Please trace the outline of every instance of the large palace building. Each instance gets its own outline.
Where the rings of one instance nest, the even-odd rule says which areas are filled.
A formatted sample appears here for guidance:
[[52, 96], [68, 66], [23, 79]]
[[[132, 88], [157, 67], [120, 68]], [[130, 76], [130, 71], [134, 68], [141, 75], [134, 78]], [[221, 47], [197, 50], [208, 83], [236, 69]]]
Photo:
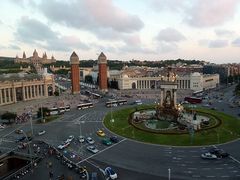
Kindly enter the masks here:
[[19, 102], [20, 101], [25, 101], [47, 97], [51, 95], [55, 92], [55, 85], [54, 78], [51, 74], [47, 74], [46, 71], [41, 75], [33, 74], [26, 74], [22, 73], [16, 74], [12, 74], [0, 75], [0, 106]]
[[203, 74], [198, 72], [190, 73], [182, 73], [178, 72], [177, 74], [173, 72], [169, 78], [166, 73], [165, 70], [163, 70], [156, 68], [131, 67], [126, 67], [122, 69], [124, 70], [118, 71], [111, 71], [109, 80], [112, 81], [117, 81], [119, 90], [120, 89], [160, 89], [161, 83], [168, 80], [168, 77], [171, 81], [175, 81], [177, 84], [177, 88], [180, 89], [187, 89], [195, 91], [200, 91], [214, 88], [218, 87], [219, 83], [219, 74]]
[[38, 51], [37, 53], [36, 48], [33, 53], [33, 56], [27, 58], [25, 52], [23, 52], [23, 54], [22, 58], [19, 58], [18, 55], [16, 57], [14, 61], [16, 63], [22, 63], [37, 64], [48, 64], [55, 63], [56, 61], [56, 60], [53, 55], [50, 60], [49, 58], [48, 60], [46, 52], [43, 54], [42, 58], [38, 56]]

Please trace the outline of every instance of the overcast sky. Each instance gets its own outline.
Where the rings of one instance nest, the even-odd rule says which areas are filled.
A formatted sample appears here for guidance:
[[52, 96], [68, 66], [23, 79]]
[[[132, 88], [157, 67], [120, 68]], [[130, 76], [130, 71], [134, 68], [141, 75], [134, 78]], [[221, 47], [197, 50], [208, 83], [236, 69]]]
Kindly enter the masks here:
[[49, 58], [52, 54], [58, 59], [68, 60], [73, 50], [76, 51], [80, 59], [96, 59], [99, 53], [103, 51], [109, 59], [130, 60], [130, 59], [151, 60], [178, 59], [176, 58], [205, 60], [216, 63], [240, 62], [240, 0], [64, 0], [1, 0], [0, 5], [1, 9], [0, 14], [0, 56], [22, 56], [22, 51], [26, 52], [27, 57], [31, 56], [35, 48], [40, 55], [46, 51]]

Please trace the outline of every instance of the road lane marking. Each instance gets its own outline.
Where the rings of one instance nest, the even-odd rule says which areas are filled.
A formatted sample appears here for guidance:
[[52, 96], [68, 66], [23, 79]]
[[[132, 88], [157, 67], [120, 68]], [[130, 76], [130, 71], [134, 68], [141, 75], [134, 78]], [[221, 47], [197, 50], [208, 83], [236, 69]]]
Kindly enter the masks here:
[[117, 145], [126, 140], [126, 138], [123, 139], [117, 143], [112, 145], [113, 146], [110, 146], [102, 150], [97, 153], [90, 156], [84, 159], [83, 159], [77, 163], [76, 164], [78, 165], [83, 162], [101, 153], [111, 148], [112, 148]]
[[230, 158], [239, 164], [240, 164], [240, 161], [235, 158], [231, 156], [229, 156]]
[[208, 178], [215, 178], [217, 176], [205, 176]]

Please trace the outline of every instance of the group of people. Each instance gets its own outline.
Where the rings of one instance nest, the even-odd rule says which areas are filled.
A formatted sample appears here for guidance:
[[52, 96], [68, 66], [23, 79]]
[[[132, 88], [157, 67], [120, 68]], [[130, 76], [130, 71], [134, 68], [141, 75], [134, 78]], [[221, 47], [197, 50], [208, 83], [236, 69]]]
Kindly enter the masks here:
[[20, 115], [19, 115], [15, 118], [15, 122], [16, 124], [23, 123], [29, 121], [31, 116], [29, 112], [27, 113], [23, 113]]

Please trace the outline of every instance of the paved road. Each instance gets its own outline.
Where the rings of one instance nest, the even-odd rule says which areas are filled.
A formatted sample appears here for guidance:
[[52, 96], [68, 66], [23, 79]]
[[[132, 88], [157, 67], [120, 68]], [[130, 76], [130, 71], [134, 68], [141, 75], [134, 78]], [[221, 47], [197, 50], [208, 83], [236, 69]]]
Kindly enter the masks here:
[[[86, 149], [87, 143], [80, 144], [78, 141], [74, 140], [69, 147], [62, 152], [72, 161], [81, 165], [85, 165], [89, 168], [90, 172], [98, 172], [99, 179], [103, 179], [100, 169], [110, 166], [118, 173], [120, 179], [128, 180], [143, 179], [141, 180], [150, 179], [154, 180], [161, 179], [168, 179], [169, 168], [170, 169], [172, 179], [240, 179], [240, 154], [238, 150], [240, 147], [240, 142], [236, 141], [228, 144], [218, 145], [231, 154], [231, 157], [224, 159], [213, 161], [207, 161], [200, 158], [200, 154], [205, 151], [209, 147], [174, 147], [154, 145], [137, 142], [120, 137], [120, 142], [109, 147], [106, 146], [101, 143], [102, 138], [96, 135], [97, 129], [103, 129], [102, 120], [106, 112], [109, 112], [111, 109], [105, 107], [104, 102], [100, 102], [93, 109], [77, 110], [72, 110], [64, 114], [59, 120], [44, 124], [34, 124], [34, 132], [36, 133], [40, 130], [46, 130], [46, 134], [42, 136], [37, 136], [35, 139], [43, 140], [56, 147], [65, 140], [70, 135], [79, 136], [80, 134], [92, 137], [96, 142], [96, 147], [101, 151], [94, 155]], [[0, 149], [4, 152], [17, 146], [14, 140], [19, 136], [12, 132], [18, 127], [26, 131], [30, 131], [30, 123], [20, 125], [15, 125], [0, 131], [0, 135], [3, 139]], [[26, 175], [25, 179], [31, 179], [33, 176], [36, 180], [44, 177], [48, 178], [48, 173], [44, 172], [40, 178], [37, 174], [45, 171], [44, 163], [39, 165], [34, 174], [30, 177]], [[77, 177], [73, 172], [61, 165], [56, 165], [55, 173], [60, 171], [72, 176]], [[228, 104], [227, 100], [230, 99], [231, 94], [226, 91], [222, 104]], [[106, 135], [111, 137], [112, 133], [105, 129]], [[223, 108], [225, 112], [231, 111], [227, 106]], [[214, 106], [218, 106], [218, 102], [213, 102]], [[146, 100], [145, 103], [150, 103], [151, 101]]]

